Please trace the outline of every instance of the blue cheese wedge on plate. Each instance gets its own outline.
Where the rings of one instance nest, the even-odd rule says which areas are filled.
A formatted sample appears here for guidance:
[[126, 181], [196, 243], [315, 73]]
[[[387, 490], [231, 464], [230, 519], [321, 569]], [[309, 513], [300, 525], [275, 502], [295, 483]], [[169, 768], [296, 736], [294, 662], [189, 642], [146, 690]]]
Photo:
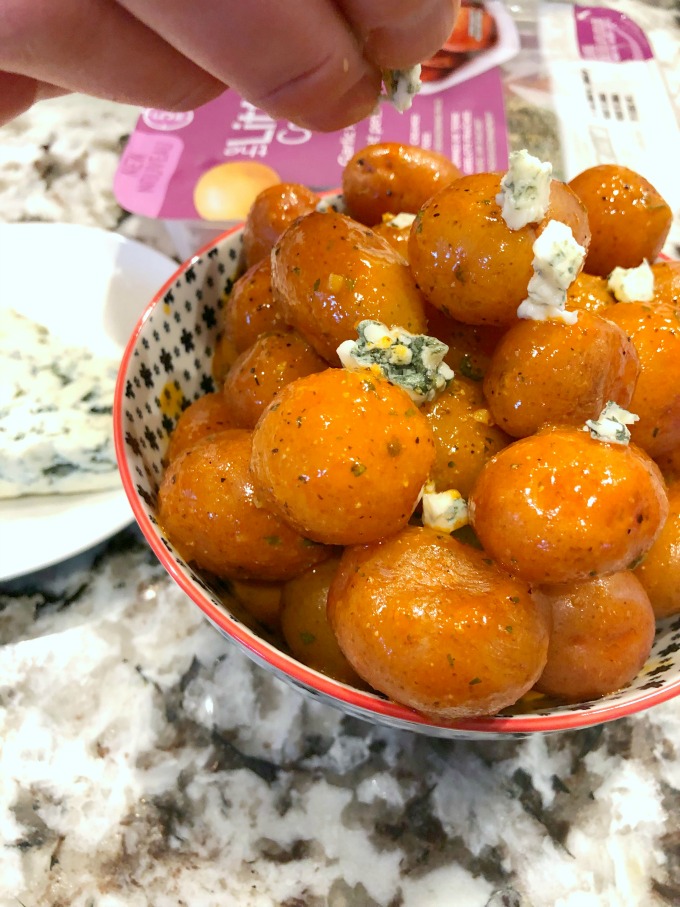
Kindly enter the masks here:
[[28, 495], [70, 494], [118, 487], [119, 481], [112, 434], [112, 405], [118, 366], [118, 361], [95, 356], [87, 350], [68, 346], [49, 333], [46, 328], [8, 308], [0, 312], [0, 368], [3, 378], [0, 388], [0, 500]]

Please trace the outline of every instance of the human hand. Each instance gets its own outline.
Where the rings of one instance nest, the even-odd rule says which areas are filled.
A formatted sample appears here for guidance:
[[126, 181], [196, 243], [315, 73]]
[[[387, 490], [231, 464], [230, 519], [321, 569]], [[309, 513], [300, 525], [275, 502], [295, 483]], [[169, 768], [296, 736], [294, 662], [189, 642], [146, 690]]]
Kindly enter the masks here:
[[380, 90], [380, 68], [407, 69], [434, 54], [452, 31], [459, 0], [213, 0], [37, 0], [0, 0], [0, 123], [6, 122], [43, 98], [76, 91], [121, 102], [171, 110], [187, 110], [208, 102], [230, 86], [275, 118], [287, 119], [319, 131], [339, 129], [368, 115], [374, 107]]

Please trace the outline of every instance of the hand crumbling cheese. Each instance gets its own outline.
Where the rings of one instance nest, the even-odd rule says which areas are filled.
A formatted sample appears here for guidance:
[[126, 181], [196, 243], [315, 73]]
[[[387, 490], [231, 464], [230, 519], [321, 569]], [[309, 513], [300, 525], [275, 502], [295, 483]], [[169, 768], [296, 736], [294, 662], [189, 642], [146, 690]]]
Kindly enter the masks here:
[[585, 250], [575, 239], [570, 228], [565, 224], [555, 220], [551, 220], [533, 244], [534, 258], [532, 264], [534, 273], [528, 285], [528, 297], [518, 307], [517, 314], [519, 318], [543, 321], [562, 321], [568, 324], [574, 324], [577, 320], [577, 312], [566, 311], [566, 291], [580, 271], [585, 255]]

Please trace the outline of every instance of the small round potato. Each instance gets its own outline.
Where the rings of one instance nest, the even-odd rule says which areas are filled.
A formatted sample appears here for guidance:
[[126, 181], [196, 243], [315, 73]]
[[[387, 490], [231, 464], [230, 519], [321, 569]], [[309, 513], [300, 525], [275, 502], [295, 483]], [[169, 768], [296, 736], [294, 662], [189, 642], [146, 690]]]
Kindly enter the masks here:
[[268, 257], [274, 245], [284, 231], [294, 220], [315, 210], [320, 200], [318, 195], [303, 185], [294, 183], [281, 183], [269, 187], [260, 192], [253, 203], [246, 219], [243, 230], [243, 252], [245, 263], [247, 268]]
[[535, 687], [538, 691], [571, 702], [592, 700], [621, 689], [636, 676], [648, 658], [654, 638], [655, 628], [654, 614], [648, 596], [640, 583], [630, 571], [622, 571], [607, 576], [559, 586], [542, 587], [534, 592], [534, 596], [552, 611], [552, 629], [545, 668]]
[[434, 459], [434, 440], [428, 422], [404, 391], [368, 373], [330, 369], [290, 383], [264, 412], [254, 432], [252, 470], [258, 496], [301, 533], [323, 543], [344, 545], [375, 541], [398, 531], [410, 519]]
[[653, 457], [663, 454], [680, 446], [680, 306], [638, 303], [621, 303], [604, 310], [603, 316], [618, 325], [632, 340], [640, 361], [640, 372], [635, 390], [629, 406], [630, 411], [639, 416], [639, 421], [631, 426], [632, 439]]
[[668, 484], [669, 515], [660, 534], [649, 550], [645, 558], [635, 572], [648, 594], [657, 620], [680, 612], [680, 477]]
[[482, 325], [465, 324], [449, 317], [433, 306], [427, 305], [426, 312], [428, 323], [427, 333], [445, 343], [449, 348], [444, 360], [456, 374], [475, 381], [481, 381], [487, 370], [494, 351], [506, 329]]
[[437, 492], [454, 489], [467, 499], [477, 477], [488, 460], [511, 441], [510, 437], [493, 423], [480, 384], [457, 376], [434, 401], [425, 404], [421, 410], [428, 420], [434, 436], [436, 456], [430, 475]]
[[680, 479], [680, 445], [672, 450], [664, 454], [659, 455], [654, 458], [662, 473], [667, 480]]
[[568, 184], [586, 206], [592, 237], [583, 270], [606, 278], [616, 266], [628, 268], [636, 267], [645, 259], [653, 263], [664, 243], [672, 222], [672, 211], [651, 183], [631, 169], [615, 164], [602, 164], [587, 169], [572, 179]]
[[237, 423], [237, 419], [232, 408], [221, 392], [212, 392], [204, 395], [192, 403], [182, 412], [170, 437], [165, 457], [166, 462], [171, 462], [181, 453], [192, 446], [205, 437], [230, 428], [240, 428]]
[[239, 602], [251, 616], [270, 630], [275, 631], [279, 629], [282, 604], [282, 595], [283, 585], [279, 583], [270, 583], [250, 581], [241, 581], [232, 579], [231, 583], [234, 595]]
[[602, 314], [602, 310], [617, 301], [609, 290], [607, 280], [602, 277], [581, 272], [567, 290], [566, 308], [568, 311], [581, 310]]
[[371, 145], [358, 151], [344, 168], [342, 179], [343, 193], [349, 216], [370, 227], [380, 223], [383, 214], [416, 213], [426, 201], [440, 189], [461, 176], [461, 171], [447, 158], [438, 152], [415, 146], [389, 142]]
[[637, 352], [632, 342], [621, 328], [598, 315], [582, 310], [575, 324], [530, 320], [520, 321], [508, 330], [496, 348], [484, 380], [484, 392], [496, 424], [516, 439], [532, 434], [545, 424], [583, 426], [588, 419], [597, 419], [608, 401], [613, 401], [626, 408], [631, 401], [640, 370]]
[[595, 441], [586, 430], [550, 429], [515, 442], [493, 457], [482, 470], [469, 499], [470, 521], [485, 550], [507, 571], [532, 583], [563, 583], [623, 570], [647, 552], [660, 532], [669, 511], [662, 475], [654, 462], [639, 447]]
[[654, 277], [654, 302], [669, 304], [676, 309], [680, 308], [680, 261], [673, 260], [671, 261], [659, 261], [651, 266]]
[[252, 441], [250, 432], [227, 431], [204, 439], [175, 459], [165, 472], [158, 494], [158, 520], [170, 539], [186, 560], [221, 577], [267, 581], [285, 581], [330, 555], [331, 549], [316, 544], [303, 537], [272, 512], [256, 503], [249, 467]]
[[241, 353], [253, 345], [261, 334], [285, 329], [285, 324], [280, 307], [273, 297], [271, 282], [271, 264], [268, 257], [252, 267], [235, 282], [227, 300], [224, 315], [225, 334], [230, 338], [237, 352]]
[[272, 280], [275, 294], [280, 300], [285, 320], [293, 327], [332, 365], [340, 364], [336, 351], [342, 341], [356, 338], [356, 326], [362, 319], [374, 319], [391, 327], [399, 326], [413, 333], [424, 333], [426, 326], [423, 300], [406, 262], [387, 241], [368, 228], [336, 212], [315, 212], [293, 224], [284, 234], [275, 247], [272, 259]]
[[514, 702], [536, 682], [545, 664], [549, 635], [549, 618], [544, 608], [532, 599], [527, 585], [498, 570], [482, 553], [427, 528], [409, 526], [382, 543], [346, 549], [328, 594], [328, 617], [343, 652], [359, 674], [374, 688], [440, 722], [495, 713]]
[[253, 429], [266, 407], [286, 385], [299, 378], [326, 369], [328, 365], [299, 334], [292, 331], [285, 333], [269, 333], [260, 336], [251, 347], [240, 355], [225, 378], [224, 387], [224, 397], [233, 414], [233, 418], [239, 428]]
[[283, 635], [294, 656], [303, 663], [337, 680], [354, 686], [365, 687], [363, 683], [343, 654], [328, 621], [327, 612], [328, 590], [337, 571], [340, 559], [339, 555], [312, 567], [283, 586], [281, 622]]
[[574, 193], [564, 184], [553, 179], [551, 185], [549, 210], [541, 223], [531, 223], [517, 230], [511, 230], [505, 222], [497, 199], [502, 173], [481, 173], [461, 177], [431, 198], [420, 211], [411, 229], [409, 244], [409, 261], [417, 282], [427, 301], [451, 317], [466, 323], [508, 326], [517, 320], [517, 308], [527, 296], [527, 287], [533, 274], [533, 243], [551, 219], [561, 221], [570, 227], [577, 242], [587, 248], [590, 237], [585, 209]]

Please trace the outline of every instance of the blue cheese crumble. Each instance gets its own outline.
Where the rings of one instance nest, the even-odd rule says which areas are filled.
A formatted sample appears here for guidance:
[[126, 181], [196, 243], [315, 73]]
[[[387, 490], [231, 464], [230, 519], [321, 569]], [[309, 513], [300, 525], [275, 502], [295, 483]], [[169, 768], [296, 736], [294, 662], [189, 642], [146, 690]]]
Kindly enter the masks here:
[[534, 258], [532, 264], [534, 273], [528, 285], [528, 297], [518, 307], [517, 314], [518, 318], [545, 321], [561, 321], [567, 324], [575, 324], [578, 313], [566, 310], [567, 290], [579, 273], [585, 256], [585, 250], [575, 239], [570, 228], [562, 222], [551, 220], [533, 244]]
[[422, 493], [422, 519], [424, 525], [435, 530], [450, 533], [461, 528], [469, 523], [469, 516], [467, 503], [458, 490], [452, 489], [442, 492], [435, 492], [433, 483], [427, 483]]
[[114, 449], [112, 427], [112, 405], [118, 366], [116, 361], [95, 357], [87, 350], [65, 346], [43, 327], [11, 310], [5, 310], [0, 315], [0, 368], [3, 378], [0, 388], [0, 500], [36, 494], [62, 494], [119, 487], [119, 478]]
[[382, 215], [382, 223], [391, 228], [399, 230], [410, 228], [415, 220], [417, 215], [406, 212], [401, 212], [397, 214], [392, 214], [386, 213]]
[[414, 96], [422, 89], [421, 73], [423, 67], [419, 64], [409, 69], [386, 69], [382, 71], [382, 77], [385, 90], [383, 97], [394, 106], [396, 110], [403, 113], [411, 108]]
[[508, 171], [501, 180], [501, 191], [495, 198], [502, 210], [502, 216], [510, 230], [518, 230], [530, 223], [539, 222], [547, 215], [550, 199], [550, 189], [552, 173], [552, 163], [543, 162], [524, 149], [510, 154]]
[[445, 389], [454, 376], [453, 371], [442, 361], [448, 350], [448, 346], [437, 339], [423, 334], [412, 334], [399, 327], [389, 328], [378, 321], [364, 320], [358, 324], [358, 340], [346, 340], [338, 347], [337, 352], [343, 366], [352, 371], [369, 370], [385, 378], [391, 383], [402, 388], [418, 406], [432, 400], [437, 394]]
[[639, 416], [631, 413], [612, 401], [608, 401], [597, 420], [587, 420], [584, 430], [589, 430], [592, 438], [599, 441], [624, 445], [629, 444], [631, 433], [627, 426], [639, 421]]
[[641, 265], [631, 268], [615, 267], [608, 279], [608, 288], [619, 302], [629, 303], [634, 302], [651, 302], [654, 296], [654, 274], [646, 258]]

